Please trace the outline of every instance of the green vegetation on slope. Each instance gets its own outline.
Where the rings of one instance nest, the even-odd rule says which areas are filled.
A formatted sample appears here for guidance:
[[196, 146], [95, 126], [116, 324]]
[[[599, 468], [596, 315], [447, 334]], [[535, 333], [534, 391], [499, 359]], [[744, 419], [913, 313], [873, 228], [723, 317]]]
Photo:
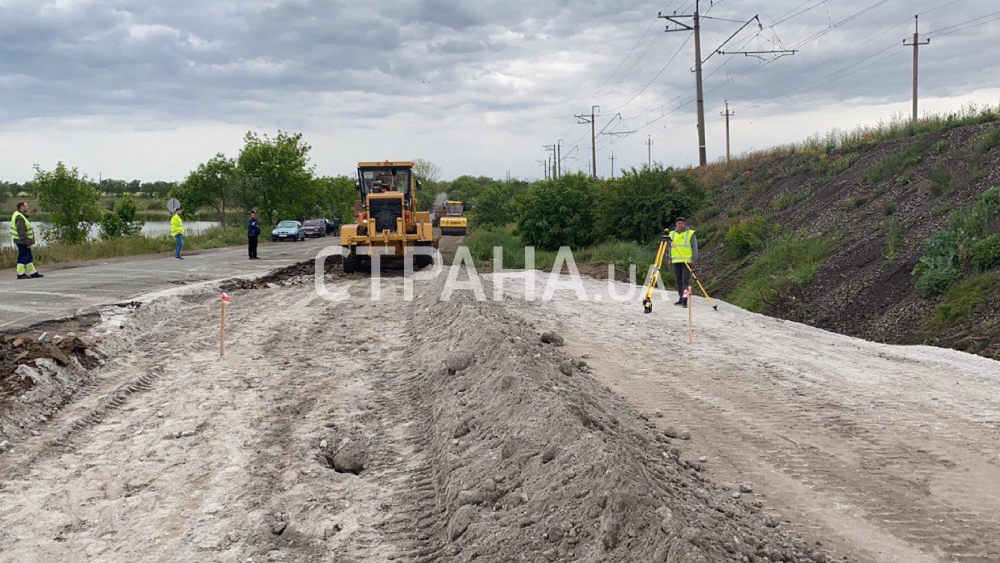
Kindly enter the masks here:
[[762, 312], [770, 308], [787, 308], [789, 304], [799, 300], [801, 291], [812, 279], [824, 260], [832, 254], [835, 248], [835, 241], [824, 236], [807, 237], [802, 234], [782, 236], [772, 240], [767, 244], [763, 252], [755, 261], [740, 272], [736, 289], [728, 295], [729, 301], [750, 311]]
[[936, 308], [933, 315], [923, 328], [929, 333], [934, 333], [938, 331], [955, 325], [965, 320], [980, 306], [986, 302], [998, 285], [998, 275], [994, 272], [974, 275], [954, 284], [948, 291], [941, 302]]

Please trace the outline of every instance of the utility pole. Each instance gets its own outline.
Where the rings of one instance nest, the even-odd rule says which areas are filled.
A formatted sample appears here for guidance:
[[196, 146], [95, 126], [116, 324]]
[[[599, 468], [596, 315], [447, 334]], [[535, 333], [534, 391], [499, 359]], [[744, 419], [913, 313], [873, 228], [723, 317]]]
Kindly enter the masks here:
[[614, 163], [616, 159], [615, 155], [614, 157], [614, 153], [612, 150], [610, 158], [611, 162], [611, 178], [615, 180], [615, 167]]
[[913, 49], [913, 85], [912, 108], [912, 119], [914, 123], [918, 120], [918, 54], [920, 46], [929, 45], [930, 39], [922, 43], [919, 40], [919, 15], [915, 15], [915, 30], [913, 36], [912, 43], [908, 44], [904, 38], [903, 42], [904, 46], [911, 46]]
[[575, 115], [579, 124], [591, 124], [592, 133], [591, 138], [591, 146], [592, 150], [591, 159], [591, 169], [592, 177], [596, 179], [597, 177], [596, 152], [596, 113], [600, 108], [596, 105], [592, 107], [592, 111], [590, 115], [582, 114]]
[[647, 168], [651, 170], [651, 146], [653, 145], [653, 141], [651, 139], [651, 134], [648, 139], [645, 143], [647, 146], [648, 151], [648, 155]]
[[700, 24], [699, 10], [700, 6], [700, 0], [696, 0], [693, 20], [696, 67], [695, 65], [698, 125], [699, 155], [700, 166], [705, 166], [707, 162], [706, 137], [705, 124], [704, 99], [702, 67]]
[[[706, 58], [702, 59], [700, 27], [701, 19], [719, 19], [708, 16], [700, 16], [700, 0], [695, 0], [695, 8], [693, 14], [683, 15], [674, 14], [666, 16], [659, 12], [658, 18], [665, 19], [677, 26], [676, 28], [666, 27], [665, 32], [693, 31], [695, 43], [695, 58], [696, 94], [698, 121], [699, 155], [700, 166], [705, 166], [707, 162], [703, 79], [702, 71], [703, 63], [707, 62], [715, 54], [726, 54], [721, 49], [756, 19], [759, 29], [764, 30], [757, 15], [751, 18]], [[767, 53], [772, 53], [782, 55], [795, 54], [795, 50], [780, 49], [771, 51], [739, 51], [738, 54], [758, 56]], [[691, 26], [678, 20], [682, 18], [692, 18]]]
[[561, 146], [563, 142], [563, 139], [558, 139], [556, 145], [556, 158], [557, 156], [556, 176], [557, 178], [561, 177], [562, 173], [561, 168], [562, 161], [561, 150]]
[[729, 163], [730, 161], [730, 117], [735, 115], [735, 112], [729, 112], [728, 100], [725, 103], [725, 112], [720, 114], [725, 117], [726, 121], [726, 162]]
[[[687, 31], [693, 31], [695, 43], [695, 59], [696, 93], [698, 122], [699, 157], [700, 165], [704, 167], [707, 163], [704, 106], [704, 98], [702, 66], [700, 26], [700, 0], [695, 0], [695, 9], [692, 15], [679, 15], [675, 14], [667, 16], [658, 13], [658, 18], [665, 19], [679, 26], [674, 29], [667, 27], [664, 32]], [[677, 18], [692, 18], [692, 26], [682, 22]]]
[[[556, 157], [557, 149], [557, 145], [553, 144], [554, 145], [544, 145], [543, 148], [548, 152], [552, 152], [551, 164], [549, 177], [552, 179], [556, 179], [558, 177], [557, 170], [557, 161]], [[548, 156], [546, 161], [549, 162]]]

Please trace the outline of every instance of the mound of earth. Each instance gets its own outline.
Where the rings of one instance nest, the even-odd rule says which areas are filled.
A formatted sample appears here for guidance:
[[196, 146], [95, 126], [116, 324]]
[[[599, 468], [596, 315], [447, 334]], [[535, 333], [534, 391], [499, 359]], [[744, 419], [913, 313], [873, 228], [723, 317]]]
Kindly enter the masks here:
[[457, 296], [451, 302], [418, 301], [413, 321], [416, 361], [434, 368], [405, 382], [415, 406], [427, 416], [413, 422], [422, 426], [433, 467], [437, 509], [415, 523], [422, 539], [408, 555], [419, 561], [418, 555], [446, 554], [449, 561], [479, 561], [706, 562], [710, 561], [791, 562], [829, 561], [828, 556], [803, 547], [755, 508], [709, 482], [698, 465], [681, 460], [676, 431], [663, 432], [607, 388], [602, 387], [589, 375], [586, 361], [567, 357], [499, 303], [474, 301]]
[[84, 341], [74, 336], [52, 335], [46, 331], [43, 338], [34, 338], [29, 334], [0, 335], [0, 445], [0, 453], [9, 448], [12, 441], [23, 436], [36, 426], [46, 420], [67, 401], [88, 380], [88, 372], [100, 363], [100, 354], [93, 352]]

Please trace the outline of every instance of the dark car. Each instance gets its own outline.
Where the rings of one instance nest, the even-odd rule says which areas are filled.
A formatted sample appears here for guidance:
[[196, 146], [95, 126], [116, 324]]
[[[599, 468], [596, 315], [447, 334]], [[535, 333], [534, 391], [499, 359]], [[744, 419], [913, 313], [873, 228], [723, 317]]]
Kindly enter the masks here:
[[303, 227], [306, 237], [325, 237], [327, 234], [326, 219], [309, 219], [304, 222]]

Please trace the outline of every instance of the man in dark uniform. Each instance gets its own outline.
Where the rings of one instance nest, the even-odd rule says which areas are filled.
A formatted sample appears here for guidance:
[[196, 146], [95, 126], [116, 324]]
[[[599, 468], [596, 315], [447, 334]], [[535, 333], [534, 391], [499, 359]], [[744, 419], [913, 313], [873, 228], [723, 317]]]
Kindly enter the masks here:
[[257, 253], [258, 241], [260, 233], [260, 226], [256, 210], [252, 212], [247, 224], [248, 248], [249, 259], [253, 260], [258, 259]]

